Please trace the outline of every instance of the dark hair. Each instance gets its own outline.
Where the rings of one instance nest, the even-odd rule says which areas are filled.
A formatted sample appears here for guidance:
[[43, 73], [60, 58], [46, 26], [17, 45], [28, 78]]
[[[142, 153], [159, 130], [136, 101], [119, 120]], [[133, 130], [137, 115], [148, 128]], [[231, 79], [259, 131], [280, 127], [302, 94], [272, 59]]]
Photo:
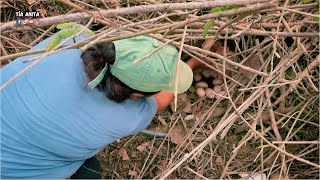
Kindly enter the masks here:
[[[100, 73], [107, 63], [112, 65], [115, 61], [115, 49], [113, 43], [106, 43], [93, 46], [84, 51], [81, 55], [83, 62], [85, 71], [90, 82], [97, 77]], [[110, 99], [117, 102], [121, 102], [129, 98], [132, 93], [140, 93], [146, 96], [154, 95], [157, 92], [142, 92], [131, 88], [122, 82], [117, 78], [111, 74], [109, 67], [102, 81], [97, 85], [98, 90], [102, 92]]]

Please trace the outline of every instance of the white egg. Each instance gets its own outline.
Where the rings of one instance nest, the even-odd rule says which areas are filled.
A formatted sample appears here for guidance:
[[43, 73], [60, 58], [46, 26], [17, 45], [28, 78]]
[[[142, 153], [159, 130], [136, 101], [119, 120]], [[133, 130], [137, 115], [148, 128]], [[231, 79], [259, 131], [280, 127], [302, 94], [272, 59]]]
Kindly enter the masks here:
[[223, 84], [223, 80], [221, 79], [214, 79], [212, 82], [213, 85], [219, 85]]
[[202, 88], [197, 88], [197, 92], [196, 92], [198, 96], [202, 98], [203, 97], [206, 95], [205, 90]]
[[222, 99], [224, 97], [222, 97], [225, 93], [225, 91], [221, 91], [219, 92], [215, 95], [215, 99], [218, 100]]
[[214, 90], [210, 88], [208, 88], [205, 90], [206, 96], [210, 99], [214, 99], [215, 95]]
[[194, 76], [194, 81], [200, 81], [202, 79], [202, 75], [199, 73], [195, 73]]
[[205, 82], [201, 81], [201, 82], [196, 83], [196, 87], [204, 88], [208, 88], [208, 84]]
[[214, 92], [218, 93], [219, 92], [223, 91], [222, 90], [221, 86], [214, 86], [213, 88]]

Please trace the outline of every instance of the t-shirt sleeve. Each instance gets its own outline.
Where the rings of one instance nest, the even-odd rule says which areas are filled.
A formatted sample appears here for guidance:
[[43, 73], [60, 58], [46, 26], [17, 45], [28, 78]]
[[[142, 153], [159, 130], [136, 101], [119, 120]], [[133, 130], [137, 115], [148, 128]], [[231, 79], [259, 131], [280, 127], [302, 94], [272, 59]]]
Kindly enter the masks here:
[[155, 99], [151, 96], [146, 98], [145, 99], [146, 106], [142, 109], [140, 113], [142, 118], [140, 122], [134, 130], [129, 134], [136, 134], [140, 132], [146, 128], [151, 122], [156, 113], [157, 109], [157, 105]]

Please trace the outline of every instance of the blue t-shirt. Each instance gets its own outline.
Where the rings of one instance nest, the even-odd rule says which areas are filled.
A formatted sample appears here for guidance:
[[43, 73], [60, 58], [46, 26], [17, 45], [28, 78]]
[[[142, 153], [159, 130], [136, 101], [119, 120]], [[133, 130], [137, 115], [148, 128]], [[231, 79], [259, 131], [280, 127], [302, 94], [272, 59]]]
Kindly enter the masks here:
[[[156, 101], [151, 97], [135, 100], [129, 99], [121, 103], [117, 103], [107, 99], [105, 95], [96, 89], [92, 90], [87, 87], [88, 80], [84, 71], [79, 49], [70, 49], [48, 56], [10, 84], [0, 92], [1, 104], [1, 178], [66, 178], [72, 175], [81, 165], [87, 159], [93, 156], [109, 144], [122, 137], [136, 133], [142, 130], [150, 123], [156, 112]], [[0, 86], [32, 62], [25, 63], [21, 62], [39, 54], [20, 57], [0, 70], [1, 79]], [[31, 49], [43, 49], [51, 38], [48, 38]], [[76, 41], [83, 39], [83, 35], [76, 37]], [[73, 44], [72, 40], [66, 44]]]

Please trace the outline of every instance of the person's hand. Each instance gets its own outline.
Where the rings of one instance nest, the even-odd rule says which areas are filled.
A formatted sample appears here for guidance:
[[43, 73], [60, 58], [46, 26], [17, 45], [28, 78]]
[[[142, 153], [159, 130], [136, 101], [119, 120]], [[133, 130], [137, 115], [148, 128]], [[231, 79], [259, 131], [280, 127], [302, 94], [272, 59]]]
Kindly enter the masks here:
[[[206, 68], [205, 64], [198, 60], [194, 58], [190, 58], [186, 63], [190, 66], [191, 69], [202, 68]], [[203, 42], [202, 47], [202, 49], [210, 51], [210, 50], [215, 43], [217, 41], [212, 38], [211, 39], [207, 39]]]
[[193, 70], [197, 68], [205, 68], [205, 64], [204, 64], [198, 60], [194, 58], [190, 58], [190, 59], [186, 61], [186, 64]]
[[157, 112], [160, 112], [164, 110], [171, 102], [174, 98], [174, 93], [167, 91], [163, 90], [151, 96], [153, 97], [157, 104]]
[[215, 41], [212, 37], [211, 39], [207, 39], [203, 42], [202, 47], [202, 49], [206, 50], [210, 50], [212, 46], [213, 46], [216, 41], [216, 39]]

